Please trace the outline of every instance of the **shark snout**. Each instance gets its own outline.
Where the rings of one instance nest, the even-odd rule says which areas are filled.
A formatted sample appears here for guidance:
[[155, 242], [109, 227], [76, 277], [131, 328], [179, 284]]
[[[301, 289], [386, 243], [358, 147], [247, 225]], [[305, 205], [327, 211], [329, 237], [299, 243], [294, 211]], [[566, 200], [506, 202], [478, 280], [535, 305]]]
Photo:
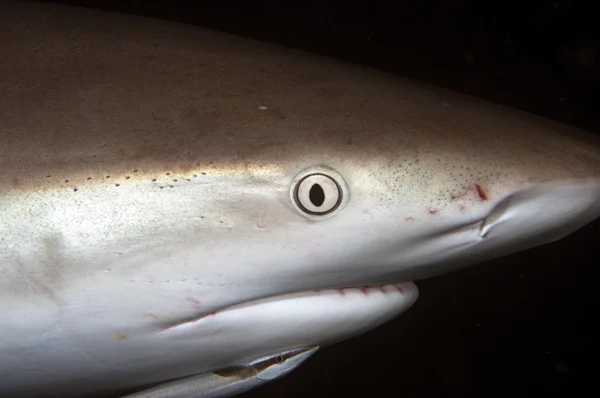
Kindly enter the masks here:
[[480, 239], [488, 241], [499, 240], [520, 246], [513, 248], [519, 250], [554, 241], [564, 237], [580, 228], [594, 219], [600, 217], [600, 178], [589, 178], [591, 179], [547, 182], [535, 185], [505, 197], [494, 206], [480, 224], [479, 233]]

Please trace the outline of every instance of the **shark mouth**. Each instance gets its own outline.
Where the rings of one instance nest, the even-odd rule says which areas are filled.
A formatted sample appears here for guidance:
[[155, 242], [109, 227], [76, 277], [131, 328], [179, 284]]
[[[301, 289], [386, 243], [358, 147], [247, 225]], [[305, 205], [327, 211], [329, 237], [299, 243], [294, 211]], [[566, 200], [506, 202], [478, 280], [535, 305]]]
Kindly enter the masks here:
[[197, 317], [177, 321], [163, 326], [161, 333], [169, 333], [197, 327], [203, 323], [215, 320], [224, 314], [251, 309], [256, 309], [262, 307], [266, 310], [271, 306], [284, 304], [295, 305], [312, 302], [311, 306], [317, 303], [324, 304], [328, 302], [334, 302], [342, 304], [339, 300], [359, 300], [364, 303], [370, 299], [375, 299], [387, 301], [409, 300], [412, 304], [416, 298], [418, 291], [413, 283], [405, 283], [389, 284], [355, 287], [346, 287], [330, 289], [302, 291], [300, 292], [273, 296], [244, 302], [221, 308], [217, 310], [203, 314]]

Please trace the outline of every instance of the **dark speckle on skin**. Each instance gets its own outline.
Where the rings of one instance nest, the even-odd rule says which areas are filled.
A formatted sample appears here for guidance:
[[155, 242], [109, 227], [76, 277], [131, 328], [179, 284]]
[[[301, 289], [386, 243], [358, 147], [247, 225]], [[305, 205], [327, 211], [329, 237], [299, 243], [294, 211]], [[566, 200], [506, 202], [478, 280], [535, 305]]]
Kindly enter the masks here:
[[127, 339], [128, 335], [124, 333], [117, 333], [115, 337], [116, 340], [118, 341], [122, 341], [126, 339]]

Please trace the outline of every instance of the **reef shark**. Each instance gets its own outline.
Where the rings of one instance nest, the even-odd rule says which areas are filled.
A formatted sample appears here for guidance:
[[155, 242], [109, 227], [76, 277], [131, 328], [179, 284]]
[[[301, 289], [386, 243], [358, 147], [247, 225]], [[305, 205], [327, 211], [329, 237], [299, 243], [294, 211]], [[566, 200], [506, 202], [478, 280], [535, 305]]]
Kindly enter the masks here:
[[277, 353], [304, 352], [361, 334], [399, 315], [413, 304], [419, 295], [414, 281], [557, 240], [600, 216], [600, 141], [593, 134], [543, 118], [364, 67], [188, 25], [66, 6], [4, 1], [0, 9], [0, 397], [115, 397], [194, 378], [201, 394], [203, 375], [215, 375], [219, 369], [255, 369], [258, 363], [272, 365]]

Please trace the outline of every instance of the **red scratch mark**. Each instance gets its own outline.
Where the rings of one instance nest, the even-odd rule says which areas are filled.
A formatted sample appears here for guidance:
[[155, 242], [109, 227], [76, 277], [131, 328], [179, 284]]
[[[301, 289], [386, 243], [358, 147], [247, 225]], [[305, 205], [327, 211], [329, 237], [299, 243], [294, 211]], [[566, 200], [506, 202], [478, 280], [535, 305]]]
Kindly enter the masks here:
[[430, 215], [434, 215], [438, 213], [439, 211], [440, 210], [433, 209], [429, 209], [428, 211]]
[[365, 295], [366, 295], [370, 294], [368, 292], [368, 288], [366, 287], [362, 287], [360, 288], [361, 292]]
[[414, 218], [412, 217], [407, 217], [406, 216], [405, 221], [408, 222], [414, 221]]
[[404, 293], [404, 288], [403, 290], [402, 286], [398, 285], [395, 285], [397, 289], [400, 293]]
[[195, 306], [200, 306], [201, 304], [202, 303], [198, 300], [191, 297], [187, 297], [186, 300], [188, 302], [194, 305]]
[[466, 209], [465, 206], [461, 206], [460, 209], [460, 211], [464, 213]]
[[485, 201], [488, 200], [488, 195], [484, 189], [480, 184], [475, 184], [476, 189], [479, 196], [481, 200]]

